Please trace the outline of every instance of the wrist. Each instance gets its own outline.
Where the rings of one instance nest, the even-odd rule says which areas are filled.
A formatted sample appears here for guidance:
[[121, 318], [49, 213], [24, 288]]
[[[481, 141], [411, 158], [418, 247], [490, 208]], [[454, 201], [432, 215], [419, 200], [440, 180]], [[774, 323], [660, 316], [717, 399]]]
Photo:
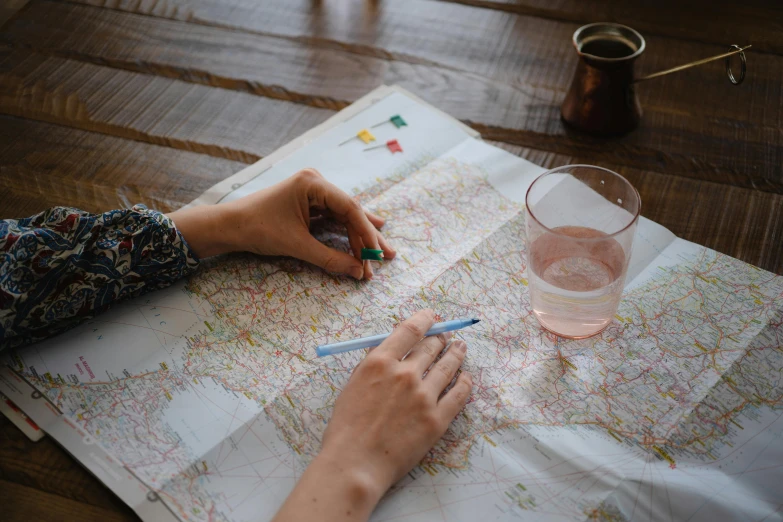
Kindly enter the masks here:
[[355, 462], [350, 456], [340, 455], [327, 450], [321, 452], [311, 464], [311, 468], [319, 475], [323, 475], [337, 487], [345, 500], [361, 512], [366, 510], [369, 514], [377, 504], [390, 486], [387, 481], [382, 478], [370, 467]]
[[322, 451], [313, 461], [302, 476], [274, 519], [275, 522], [292, 522], [302, 520], [347, 521], [366, 521], [386, 490], [372, 476], [360, 468], [351, 466], [342, 456]]
[[238, 243], [235, 237], [238, 223], [231, 215], [232, 209], [229, 205], [219, 205], [207, 205], [178, 210], [167, 215], [173, 221], [175, 226], [193, 252], [201, 259], [238, 250]]

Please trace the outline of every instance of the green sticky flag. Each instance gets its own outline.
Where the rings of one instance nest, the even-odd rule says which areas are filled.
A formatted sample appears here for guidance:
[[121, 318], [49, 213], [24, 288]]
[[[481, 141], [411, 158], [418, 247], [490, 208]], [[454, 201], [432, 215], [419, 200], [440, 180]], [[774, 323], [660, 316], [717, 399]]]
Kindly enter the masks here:
[[361, 260], [370, 260], [383, 261], [384, 256], [383, 251], [384, 250], [363, 248], [361, 251]]
[[392, 122], [397, 128], [399, 128], [403, 126], [407, 126], [407, 124], [399, 115], [395, 115], [390, 118], [391, 123]]

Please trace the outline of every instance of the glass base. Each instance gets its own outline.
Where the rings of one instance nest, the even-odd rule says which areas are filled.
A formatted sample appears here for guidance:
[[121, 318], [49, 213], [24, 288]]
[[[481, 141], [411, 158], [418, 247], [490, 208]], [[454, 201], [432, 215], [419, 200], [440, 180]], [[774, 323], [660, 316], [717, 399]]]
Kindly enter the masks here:
[[548, 332], [554, 334], [555, 336], [571, 340], [578, 340], [590, 338], [600, 334], [613, 323], [610, 321], [605, 325], [601, 328], [593, 333], [578, 336], [572, 335], [563, 334], [555, 331], [551, 329], [542, 323], [535, 314], [533, 314], [541, 327]]

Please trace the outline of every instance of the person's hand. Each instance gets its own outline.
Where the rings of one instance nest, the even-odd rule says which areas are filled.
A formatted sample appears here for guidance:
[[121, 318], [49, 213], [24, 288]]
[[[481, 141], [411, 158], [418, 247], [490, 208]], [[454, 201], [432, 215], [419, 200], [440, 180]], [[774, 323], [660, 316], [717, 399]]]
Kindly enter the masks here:
[[[382, 249], [386, 260], [394, 258], [395, 253], [377, 229], [384, 225], [383, 219], [363, 209], [358, 202], [329, 182], [314, 169], [306, 169], [277, 184], [234, 201], [210, 206], [193, 207], [168, 214], [197, 256], [206, 257], [232, 251], [248, 251], [263, 255], [283, 255], [305, 260], [330, 272], [347, 274], [359, 279], [372, 277], [372, 268], [369, 262], [361, 262], [360, 255], [362, 248]], [[353, 256], [328, 247], [314, 238], [310, 231], [312, 219], [332, 218], [345, 226]]]
[[472, 378], [468, 372], [462, 372], [451, 389], [443, 395], [444, 390], [453, 380], [464, 359], [467, 347], [461, 339], [454, 341], [436, 364], [429, 368], [447, 344], [448, 337], [443, 335], [421, 338], [434, 322], [434, 314], [430, 309], [417, 313], [403, 323], [359, 364], [336, 402], [333, 414], [324, 436], [322, 451], [309, 467], [277, 516], [276, 521], [366, 519], [385, 491], [419, 462], [444, 433], [452, 420], [464, 406], [472, 390]]
[[414, 467], [441, 437], [452, 420], [464, 406], [472, 390], [472, 378], [468, 372], [461, 373], [454, 386], [441, 398], [442, 392], [453, 380], [465, 357], [467, 346], [463, 340], [455, 340], [437, 363], [428, 371], [434, 360], [444, 349], [451, 335], [445, 334], [423, 338], [434, 322], [434, 314], [430, 309], [417, 313], [400, 325], [385, 342], [375, 349], [359, 364], [336, 402], [333, 414], [324, 436], [322, 453], [338, 459], [345, 465], [353, 466], [367, 473], [383, 492]]

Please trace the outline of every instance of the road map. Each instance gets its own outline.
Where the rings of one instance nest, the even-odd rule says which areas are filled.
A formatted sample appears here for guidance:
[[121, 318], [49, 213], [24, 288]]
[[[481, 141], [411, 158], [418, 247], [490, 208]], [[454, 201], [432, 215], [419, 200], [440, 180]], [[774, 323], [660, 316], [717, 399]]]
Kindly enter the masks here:
[[[209, 260], [188, 281], [126, 303], [56, 338], [5, 354], [0, 389], [146, 520], [232, 521], [271, 519], [317, 451], [335, 400], [364, 351], [317, 359], [315, 346], [387, 331], [418, 309], [431, 306], [442, 318], [477, 317], [482, 322], [457, 334], [470, 346], [464, 365], [474, 376], [474, 391], [468, 405], [422, 462], [387, 493], [371, 520], [419, 521], [528, 520], [621, 521], [783, 520], [783, 278], [679, 238], [647, 219], [640, 220], [625, 292], [614, 322], [600, 336], [578, 341], [558, 339], [542, 330], [531, 313], [527, 291], [524, 194], [542, 168], [482, 142], [472, 131], [399, 89], [382, 87], [290, 145], [213, 188], [193, 204], [232, 200], [312, 166], [388, 221], [383, 233], [398, 252], [396, 259], [376, 266], [374, 278], [366, 283], [331, 275], [302, 262], [240, 254]], [[377, 140], [397, 139], [405, 152], [392, 155], [386, 148], [365, 152], [361, 140], [338, 146], [354, 133], [395, 114], [403, 115], [409, 127], [378, 127]], [[339, 230], [328, 225], [314, 233], [335, 248], [349, 249]]]

